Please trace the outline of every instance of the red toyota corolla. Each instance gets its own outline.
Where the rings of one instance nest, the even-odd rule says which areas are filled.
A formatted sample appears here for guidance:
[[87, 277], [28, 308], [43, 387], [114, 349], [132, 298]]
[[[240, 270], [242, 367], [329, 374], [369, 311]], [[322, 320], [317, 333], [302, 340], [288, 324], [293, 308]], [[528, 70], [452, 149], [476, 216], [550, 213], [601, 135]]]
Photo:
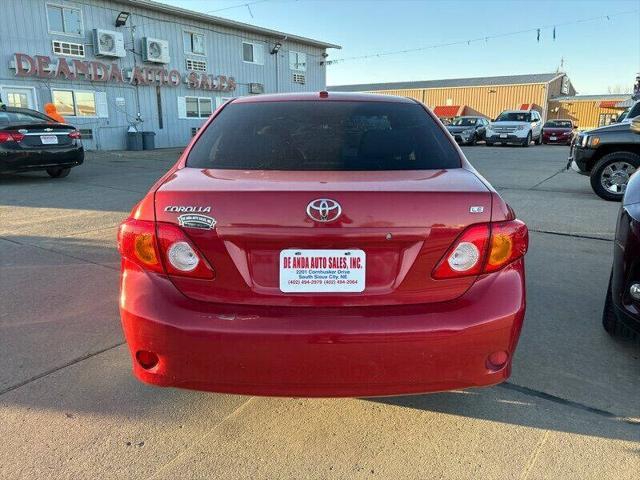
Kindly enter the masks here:
[[483, 177], [474, 170], [440, 122], [425, 106], [411, 99], [369, 94], [320, 93], [311, 94], [265, 95], [231, 100], [215, 112], [176, 164], [150, 191], [120, 227], [118, 240], [122, 261], [120, 311], [136, 377], [147, 383], [220, 392], [288, 396], [368, 396], [419, 393], [495, 384], [508, 378], [525, 311], [524, 255], [528, 244], [527, 228]]

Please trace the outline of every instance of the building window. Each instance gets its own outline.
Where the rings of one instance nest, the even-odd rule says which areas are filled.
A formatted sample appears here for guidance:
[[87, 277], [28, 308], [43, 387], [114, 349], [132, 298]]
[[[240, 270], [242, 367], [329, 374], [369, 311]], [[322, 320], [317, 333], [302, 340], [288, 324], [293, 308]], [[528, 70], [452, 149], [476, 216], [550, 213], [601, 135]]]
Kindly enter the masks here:
[[264, 63], [264, 47], [262, 44], [258, 44], [247, 42], [242, 43], [243, 62], [258, 64], [263, 65]]
[[52, 40], [53, 53], [57, 55], [73, 57], [84, 58], [85, 56], [85, 50], [83, 44], [73, 43], [62, 41]]
[[7, 102], [10, 107], [29, 108], [27, 95], [23, 93], [9, 93], [7, 96]]
[[605, 126], [610, 125], [613, 120], [617, 119], [617, 114], [608, 113], [606, 114], [599, 114], [599, 122], [598, 126]]
[[184, 52], [188, 54], [205, 55], [205, 37], [204, 35], [192, 32], [187, 32], [183, 32], [183, 36]]
[[54, 33], [72, 35], [82, 35], [83, 31], [81, 9], [74, 7], [51, 4], [46, 4], [48, 25], [50, 33]]
[[295, 73], [293, 75], [293, 83], [301, 84], [304, 85], [306, 81], [305, 74]]
[[289, 65], [291, 70], [306, 71], [306, 54], [304, 53], [293, 51], [289, 51]]
[[185, 118], [206, 118], [210, 116], [213, 110], [212, 107], [212, 99], [207, 97], [184, 97], [185, 105]]
[[63, 116], [86, 117], [98, 117], [96, 97], [96, 93], [91, 91], [57, 90], [52, 90], [52, 101], [59, 113]]
[[206, 72], [207, 70], [207, 62], [204, 60], [200, 60], [186, 59], [186, 69], [189, 71], [193, 71]]

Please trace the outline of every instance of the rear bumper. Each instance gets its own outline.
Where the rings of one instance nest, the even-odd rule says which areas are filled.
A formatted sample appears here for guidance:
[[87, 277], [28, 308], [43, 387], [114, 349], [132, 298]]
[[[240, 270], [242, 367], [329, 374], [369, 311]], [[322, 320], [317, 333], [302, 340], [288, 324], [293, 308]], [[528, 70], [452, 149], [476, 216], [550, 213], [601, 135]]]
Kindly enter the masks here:
[[7, 173], [37, 170], [43, 170], [47, 168], [58, 167], [64, 168], [77, 166], [82, 164], [84, 160], [84, 151], [82, 147], [75, 146], [56, 150], [0, 150], [0, 173]]
[[[303, 307], [262, 307], [213, 304], [189, 300], [179, 293], [167, 278], [143, 272], [133, 265], [124, 265], [121, 287], [121, 319], [133, 361], [133, 371], [138, 379], [151, 384], [211, 391], [258, 395], [293, 396], [371, 396], [419, 393], [497, 384], [508, 378], [525, 311], [524, 263], [520, 260], [501, 271], [481, 278], [462, 296], [455, 300], [435, 304], [380, 307], [313, 308]], [[159, 364], [147, 371], [134, 359], [138, 350], [152, 351], [159, 356]], [[488, 354], [506, 350], [509, 360], [502, 368], [491, 368], [487, 361]]]

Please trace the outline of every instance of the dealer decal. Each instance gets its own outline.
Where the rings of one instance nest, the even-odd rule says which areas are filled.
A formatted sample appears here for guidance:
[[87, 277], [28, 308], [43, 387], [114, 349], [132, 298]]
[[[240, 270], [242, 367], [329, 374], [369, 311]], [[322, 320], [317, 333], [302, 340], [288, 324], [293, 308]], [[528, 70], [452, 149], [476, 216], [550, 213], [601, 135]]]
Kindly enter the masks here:
[[206, 215], [198, 214], [184, 214], [177, 217], [179, 225], [183, 227], [205, 229], [213, 229], [216, 224], [216, 220], [212, 217]]
[[280, 252], [279, 282], [281, 291], [290, 293], [329, 292], [343, 293], [364, 291], [366, 275], [366, 255], [364, 251], [357, 249], [344, 250], [324, 249], [303, 250], [287, 249]]

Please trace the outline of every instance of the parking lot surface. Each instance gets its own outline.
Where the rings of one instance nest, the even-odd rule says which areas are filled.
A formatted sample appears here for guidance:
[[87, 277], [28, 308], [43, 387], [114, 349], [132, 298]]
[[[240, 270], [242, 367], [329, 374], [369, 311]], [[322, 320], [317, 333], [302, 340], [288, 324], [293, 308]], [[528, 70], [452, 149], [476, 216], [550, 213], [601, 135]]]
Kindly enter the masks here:
[[601, 313], [611, 265], [613, 233], [619, 204], [602, 201], [591, 192], [587, 178], [564, 170], [568, 148], [553, 146], [522, 147], [466, 147], [467, 158], [498, 190], [530, 227], [531, 239], [527, 262], [528, 310], [511, 380], [501, 386], [429, 395], [368, 399], [282, 399], [213, 394], [145, 386], [133, 379], [117, 313], [118, 259], [115, 244], [115, 228], [152, 184], [177, 159], [179, 149], [136, 153], [95, 152], [66, 179], [52, 180], [40, 173], [0, 177], [0, 439], [0, 478], [267, 478], [636, 479], [640, 470], [640, 346], [610, 337], [600, 328]]

